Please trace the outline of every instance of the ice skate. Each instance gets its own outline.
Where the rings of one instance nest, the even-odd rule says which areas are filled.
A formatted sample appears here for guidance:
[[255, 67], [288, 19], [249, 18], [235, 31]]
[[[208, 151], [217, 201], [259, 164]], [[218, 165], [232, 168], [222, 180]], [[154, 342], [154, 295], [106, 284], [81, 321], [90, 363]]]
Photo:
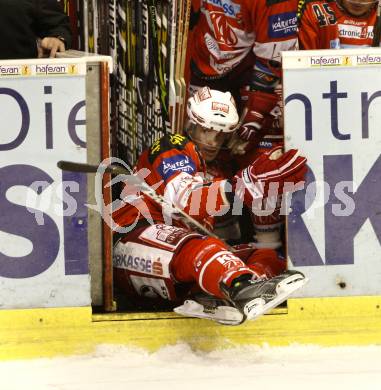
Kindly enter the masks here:
[[298, 271], [290, 270], [270, 279], [257, 279], [239, 278], [233, 282], [231, 287], [222, 284], [221, 287], [227, 296], [247, 320], [254, 320], [285, 301], [292, 293], [299, 289], [308, 281], [302, 273]]
[[173, 309], [178, 314], [189, 317], [193, 317], [212, 320], [224, 325], [240, 325], [245, 319], [243, 314], [227, 300], [223, 300], [200, 292], [190, 299], [187, 300], [180, 306]]

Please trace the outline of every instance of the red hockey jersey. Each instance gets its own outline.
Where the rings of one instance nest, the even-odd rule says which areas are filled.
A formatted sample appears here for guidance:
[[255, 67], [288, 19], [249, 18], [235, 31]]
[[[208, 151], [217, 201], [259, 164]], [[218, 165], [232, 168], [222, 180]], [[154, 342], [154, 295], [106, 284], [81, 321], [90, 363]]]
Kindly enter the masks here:
[[298, 36], [300, 48], [305, 50], [322, 49], [335, 49], [356, 47], [363, 46], [371, 46], [373, 37], [373, 29], [376, 19], [376, 7], [365, 17], [355, 17], [348, 14], [337, 4], [335, 0], [301, 0], [299, 3], [299, 29]]
[[[213, 215], [220, 210], [223, 206], [228, 204], [223, 187], [226, 181], [219, 179], [206, 180], [206, 166], [194, 143], [184, 136], [177, 134], [170, 134], [159, 139], [139, 157], [136, 167], [136, 172], [142, 175], [147, 184], [154, 188], [157, 193], [164, 196], [171, 204], [176, 205], [204, 225], [211, 228], [214, 222]], [[145, 219], [152, 223], [163, 223], [164, 219], [162, 207], [152, 200], [138, 192], [127, 184], [121, 195], [125, 202], [123, 206], [114, 212], [113, 217], [115, 223], [122, 227], [133, 225], [140, 220]], [[174, 215], [174, 225], [182, 226], [181, 220], [177, 220]]]
[[223, 76], [239, 65], [252, 49], [258, 60], [262, 61], [266, 68], [270, 60], [280, 62], [280, 51], [294, 49], [296, 44], [297, 22], [296, 14], [297, 0], [197, 0], [192, 3], [200, 2], [199, 19], [192, 33], [192, 41], [190, 42], [191, 58], [194, 64], [201, 73], [208, 76]]

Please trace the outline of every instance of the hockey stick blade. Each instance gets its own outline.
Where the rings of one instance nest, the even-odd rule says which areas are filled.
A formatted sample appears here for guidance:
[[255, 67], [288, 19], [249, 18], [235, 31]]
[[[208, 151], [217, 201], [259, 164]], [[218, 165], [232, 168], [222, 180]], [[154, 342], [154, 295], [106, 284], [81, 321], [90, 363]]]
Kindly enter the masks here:
[[62, 170], [67, 171], [87, 173], [97, 173], [99, 169], [103, 169], [107, 173], [116, 174], [126, 174], [130, 175], [132, 173], [126, 169], [122, 167], [111, 165], [93, 165], [85, 163], [79, 163], [61, 160], [57, 162], [57, 167]]

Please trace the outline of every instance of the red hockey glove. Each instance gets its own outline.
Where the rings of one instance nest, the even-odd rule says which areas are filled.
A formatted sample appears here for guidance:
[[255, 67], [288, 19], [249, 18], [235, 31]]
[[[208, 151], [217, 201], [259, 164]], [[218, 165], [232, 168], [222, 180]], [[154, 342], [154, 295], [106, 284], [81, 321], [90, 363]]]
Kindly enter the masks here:
[[263, 123], [265, 119], [277, 104], [279, 99], [277, 95], [258, 91], [251, 91], [242, 93], [242, 100], [248, 99], [242, 115], [241, 126], [236, 131], [229, 144], [232, 154], [243, 154], [252, 149], [259, 143], [262, 137], [261, 130]]
[[238, 172], [233, 179], [233, 189], [236, 195], [243, 201], [245, 205], [254, 210], [263, 208], [262, 203], [263, 199], [267, 198], [272, 199], [277, 203], [280, 195], [287, 192], [293, 192], [300, 188], [301, 184], [304, 184], [304, 178], [307, 171], [306, 158], [298, 155], [298, 151], [293, 149], [281, 155], [281, 147], [277, 147], [261, 155], [251, 164], [246, 168]]

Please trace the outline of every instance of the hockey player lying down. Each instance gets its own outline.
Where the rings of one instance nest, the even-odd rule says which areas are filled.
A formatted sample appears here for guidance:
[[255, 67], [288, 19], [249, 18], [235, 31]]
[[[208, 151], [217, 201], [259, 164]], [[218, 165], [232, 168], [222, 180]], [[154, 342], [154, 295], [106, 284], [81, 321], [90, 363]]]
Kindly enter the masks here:
[[[185, 303], [175, 309], [179, 314], [210, 319], [227, 324], [237, 324], [255, 318], [286, 300], [289, 295], [305, 283], [304, 275], [297, 271], [286, 270], [285, 261], [271, 248], [256, 248], [254, 243], [231, 247], [223, 240], [210, 235], [203, 234], [190, 227], [186, 219], [175, 214], [169, 215], [167, 209], [127, 184], [121, 195], [124, 202], [114, 213], [113, 217], [118, 226], [123, 228], [124, 233], [116, 232], [113, 258], [115, 286], [130, 297], [136, 295]], [[137, 175], [142, 175], [145, 181], [169, 202], [180, 208], [205, 227], [212, 230], [216, 221], [223, 221], [228, 232], [227, 236], [236, 234], [235, 220], [230, 217], [241, 213], [243, 204], [254, 213], [261, 213], [266, 200], [273, 200], [274, 213], [280, 213], [279, 199], [283, 193], [295, 190], [297, 184], [303, 182], [306, 171], [306, 158], [299, 156], [297, 150], [291, 150], [283, 154], [273, 150], [258, 157], [246, 168], [232, 174], [229, 170], [231, 164], [222, 156], [226, 151], [224, 146], [235, 130], [239, 120], [234, 100], [229, 92], [224, 93], [205, 87], [196, 92], [188, 101], [186, 135], [168, 134], [158, 140], [139, 157], [135, 170]]]

